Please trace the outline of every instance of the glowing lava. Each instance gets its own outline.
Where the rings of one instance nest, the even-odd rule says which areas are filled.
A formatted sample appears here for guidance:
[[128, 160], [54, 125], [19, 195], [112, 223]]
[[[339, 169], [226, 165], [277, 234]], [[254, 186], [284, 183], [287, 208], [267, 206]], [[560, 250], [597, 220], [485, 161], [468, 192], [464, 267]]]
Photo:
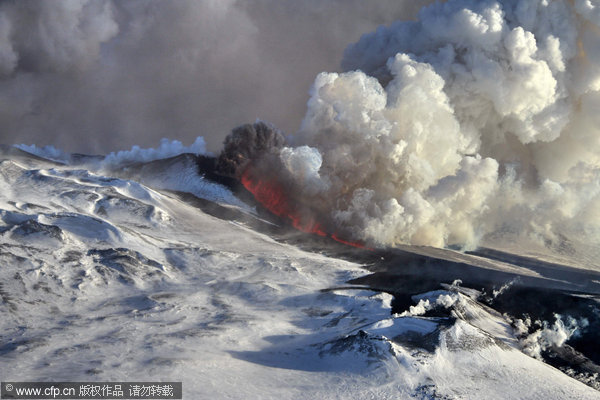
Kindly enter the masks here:
[[245, 188], [253, 194], [257, 201], [274, 214], [284, 219], [288, 219], [295, 228], [304, 232], [316, 234], [320, 236], [327, 236], [320, 223], [312, 218], [305, 215], [297, 207], [293, 206], [287, 197], [280, 183], [276, 180], [266, 180], [252, 179], [248, 168], [241, 177], [241, 181]]
[[336, 233], [335, 233], [330, 236], [330, 237], [334, 240], [340, 243], [355, 247], [361, 248], [369, 250], [374, 250], [368, 247], [367, 247], [362, 243], [361, 242], [349, 241], [339, 238]]
[[314, 219], [307, 210], [303, 209], [291, 202], [280, 183], [277, 179], [257, 179], [251, 172], [250, 168], [247, 168], [241, 177], [241, 182], [248, 191], [252, 193], [257, 201], [259, 202], [272, 213], [287, 220], [297, 229], [303, 232], [314, 234], [324, 237], [328, 237], [340, 243], [361, 248], [366, 248], [362, 243], [349, 241], [344, 240], [338, 237], [336, 233], [330, 234], [326, 233], [323, 225]]

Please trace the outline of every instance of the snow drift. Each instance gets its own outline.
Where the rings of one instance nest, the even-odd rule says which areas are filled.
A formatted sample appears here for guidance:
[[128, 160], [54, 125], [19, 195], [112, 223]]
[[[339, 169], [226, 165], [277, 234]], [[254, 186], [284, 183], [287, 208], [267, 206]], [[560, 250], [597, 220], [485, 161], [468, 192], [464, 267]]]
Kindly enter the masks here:
[[[290, 241], [290, 228], [272, 229], [275, 225], [249, 213], [207, 213], [197, 204], [228, 201], [215, 192], [217, 183], [183, 180], [188, 175], [190, 155], [133, 164], [117, 170], [120, 176], [44, 159], [13, 148], [0, 146], [0, 367], [7, 381], [25, 378], [31, 381], [108, 381], [119, 379], [183, 381], [184, 398], [305, 398], [518, 398], [597, 399], [599, 386], [597, 333], [600, 326], [597, 297], [600, 292], [600, 272], [530, 260], [529, 265], [514, 254], [475, 256], [450, 250], [409, 246], [399, 249], [366, 251], [347, 248], [329, 240], [300, 234], [304, 251]], [[173, 189], [169, 177], [192, 190], [197, 197], [181, 194], [182, 187]]]

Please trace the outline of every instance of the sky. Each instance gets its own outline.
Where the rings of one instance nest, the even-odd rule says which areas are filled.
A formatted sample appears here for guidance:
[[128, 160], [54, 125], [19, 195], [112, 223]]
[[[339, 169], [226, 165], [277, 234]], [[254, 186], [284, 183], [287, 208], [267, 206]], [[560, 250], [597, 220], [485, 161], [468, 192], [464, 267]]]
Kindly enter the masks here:
[[48, 2], [27, 0], [5, 1], [0, 2], [0, 143], [51, 145], [70, 152], [105, 153], [130, 148], [134, 145], [155, 146], [161, 138], [176, 139], [188, 144], [203, 135], [209, 151], [218, 152], [226, 135], [236, 126], [259, 119], [270, 121], [286, 132], [293, 133], [298, 129], [305, 112], [311, 84], [320, 71], [340, 71], [344, 48], [378, 26], [399, 19], [413, 18], [424, 1], [377, 0], [366, 2], [359, 0], [253, 0], [151, 1], [69, 0]]

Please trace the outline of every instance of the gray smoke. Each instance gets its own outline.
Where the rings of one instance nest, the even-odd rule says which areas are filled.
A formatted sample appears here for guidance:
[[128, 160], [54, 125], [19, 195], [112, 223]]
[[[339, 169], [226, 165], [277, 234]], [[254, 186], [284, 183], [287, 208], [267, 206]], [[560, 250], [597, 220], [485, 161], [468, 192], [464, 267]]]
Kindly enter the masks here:
[[401, 20], [366, 35], [345, 50], [343, 64], [348, 73], [319, 73], [312, 87], [308, 108], [300, 130], [279, 153], [286, 170], [303, 189], [303, 203], [325, 205], [340, 231], [351, 232], [353, 237], [381, 246], [402, 243], [474, 247], [483, 240], [555, 247], [564, 250], [569, 239], [597, 245], [600, 241], [600, 69], [600, 4], [591, 1], [499, 0], [449, 0], [422, 8], [416, 21]]
[[[261, 164], [260, 173], [278, 173], [297, 203], [316, 209], [336, 225], [334, 230], [376, 245], [412, 244], [476, 246], [483, 239], [561, 246], [572, 238], [596, 245], [600, 240], [600, 14], [597, 0], [450, 0], [419, 8], [430, 1], [292, 0], [150, 1], [72, 0], [49, 2], [23, 0], [0, 2], [0, 121], [2, 141], [55, 145], [69, 151], [107, 151], [154, 144], [165, 136], [189, 143], [204, 135], [208, 151], [217, 151], [229, 128], [261, 117], [294, 134], [273, 152], [252, 153], [239, 163], [229, 155], [230, 174], [238, 175], [247, 160], [264, 153], [270, 161]], [[394, 20], [398, 21], [360, 37], [360, 33]], [[318, 71], [333, 71], [318, 74], [307, 98], [306, 89]], [[237, 152], [229, 143], [225, 155]]]
[[288, 131], [296, 131], [304, 113], [308, 87], [318, 72], [324, 70], [338, 70], [343, 47], [378, 24], [387, 23], [400, 16], [412, 16], [423, 2], [386, 0], [363, 1], [357, 0], [222, 0], [216, 1], [104, 0], [10, 1], [0, 1], [0, 142], [51, 145], [70, 151], [105, 153], [138, 145], [146, 147], [155, 145], [164, 137], [192, 144], [197, 136], [204, 136], [209, 151], [217, 151], [230, 128], [257, 118], [270, 120]]
[[265, 158], [271, 156], [276, 161], [281, 149], [286, 141], [283, 134], [272, 125], [258, 120], [255, 124], [245, 124], [233, 129], [231, 133], [226, 138], [223, 149], [217, 160], [217, 171], [222, 174], [228, 175], [239, 179], [251, 163], [255, 163], [254, 167], [266, 161]]

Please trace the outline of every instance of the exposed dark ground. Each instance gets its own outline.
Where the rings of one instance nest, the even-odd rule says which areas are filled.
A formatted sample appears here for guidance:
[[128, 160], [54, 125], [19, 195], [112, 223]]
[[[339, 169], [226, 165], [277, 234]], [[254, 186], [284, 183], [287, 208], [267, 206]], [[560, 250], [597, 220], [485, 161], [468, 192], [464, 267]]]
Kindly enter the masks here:
[[588, 384], [598, 388], [600, 372], [600, 347], [597, 343], [600, 330], [600, 272], [576, 268], [488, 248], [480, 248], [474, 251], [464, 252], [420, 246], [404, 246], [372, 249], [352, 247], [338, 242], [330, 238], [299, 232], [256, 202], [251, 194], [235, 179], [217, 174], [215, 170], [215, 159], [208, 157], [198, 157], [197, 161], [199, 173], [208, 179], [226, 186], [245, 202], [255, 207], [259, 218], [234, 209], [216, 204], [185, 193], [172, 193], [176, 196], [218, 218], [237, 221], [269, 235], [277, 240], [295, 245], [303, 249], [363, 264], [366, 275], [348, 282], [349, 288], [358, 286], [389, 293], [394, 296], [392, 313], [400, 312], [415, 304], [411, 296], [439, 289], [459, 280], [461, 287], [475, 289], [482, 293], [478, 301], [513, 319], [523, 319], [528, 318], [532, 321], [554, 321], [556, 314], [586, 320], [590, 323], [560, 348], [551, 348], [542, 354], [546, 362], [575, 376], [583, 374], [589, 377], [598, 374], [594, 382]]

